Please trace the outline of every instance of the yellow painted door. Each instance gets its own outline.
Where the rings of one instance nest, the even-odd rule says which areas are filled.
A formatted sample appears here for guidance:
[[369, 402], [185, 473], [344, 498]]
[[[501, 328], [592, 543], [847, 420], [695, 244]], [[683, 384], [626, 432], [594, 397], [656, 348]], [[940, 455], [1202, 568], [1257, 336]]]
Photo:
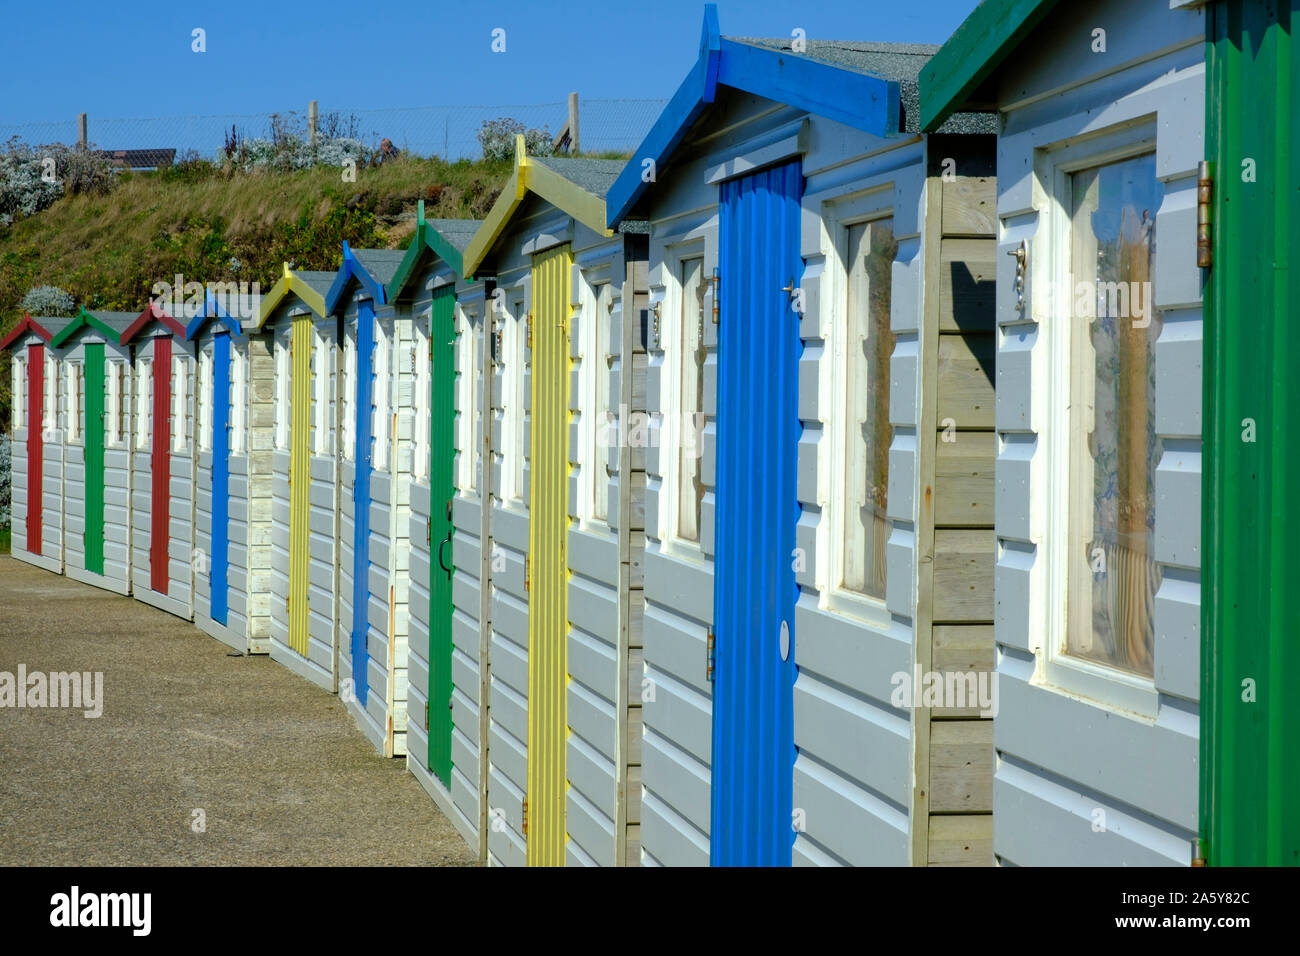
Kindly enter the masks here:
[[531, 332], [532, 339], [529, 581], [529, 646], [527, 856], [529, 865], [558, 866], [565, 864], [565, 814], [566, 786], [565, 753], [567, 731], [566, 696], [567, 571], [566, 550], [568, 487], [568, 399], [570, 367], [568, 339], [570, 248], [566, 245], [533, 256]]
[[311, 362], [313, 328], [311, 316], [297, 316], [292, 319], [291, 343], [290, 492], [290, 587], [288, 599], [290, 648], [305, 657], [308, 653], [308, 600], [310, 456]]

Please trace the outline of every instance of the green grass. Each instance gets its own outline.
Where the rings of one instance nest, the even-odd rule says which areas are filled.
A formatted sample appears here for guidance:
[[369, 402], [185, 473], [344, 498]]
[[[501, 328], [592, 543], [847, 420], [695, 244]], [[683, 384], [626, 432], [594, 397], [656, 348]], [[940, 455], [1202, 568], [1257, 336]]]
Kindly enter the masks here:
[[11, 529], [8, 527], [0, 527], [0, 554], [6, 554], [10, 553]]

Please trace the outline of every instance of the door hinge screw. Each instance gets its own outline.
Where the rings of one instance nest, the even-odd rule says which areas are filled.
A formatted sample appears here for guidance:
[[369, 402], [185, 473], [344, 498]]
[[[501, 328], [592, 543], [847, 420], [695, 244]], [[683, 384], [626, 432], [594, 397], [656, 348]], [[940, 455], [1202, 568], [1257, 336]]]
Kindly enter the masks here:
[[706, 673], [707, 679], [712, 683], [715, 679], [715, 668], [716, 664], [715, 645], [715, 636], [714, 632], [711, 628], [707, 634], [707, 660]]

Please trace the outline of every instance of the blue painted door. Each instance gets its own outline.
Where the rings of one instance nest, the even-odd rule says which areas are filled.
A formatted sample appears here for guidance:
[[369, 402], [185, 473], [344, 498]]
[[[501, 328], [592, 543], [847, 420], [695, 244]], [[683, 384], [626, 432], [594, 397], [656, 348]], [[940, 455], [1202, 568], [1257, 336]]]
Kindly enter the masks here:
[[374, 395], [373, 358], [375, 331], [375, 314], [370, 302], [361, 302], [358, 311], [356, 337], [357, 341], [356, 452], [356, 473], [353, 491], [354, 517], [353, 580], [352, 673], [356, 698], [365, 707], [368, 689], [368, 619], [369, 547], [372, 462], [372, 424]]
[[720, 200], [718, 361], [714, 627], [715, 649], [712, 755], [711, 861], [715, 865], [790, 865], [794, 834], [792, 823], [794, 639], [794, 608], [797, 592], [793, 563], [797, 520], [796, 467], [799, 433], [796, 380], [801, 343], [792, 292], [802, 276], [798, 231], [802, 184], [801, 163], [795, 162], [721, 184]]
[[213, 382], [212, 481], [212, 520], [210, 574], [210, 611], [212, 620], [224, 626], [228, 620], [229, 485], [230, 430], [232, 425], [231, 344], [229, 333], [221, 332], [214, 336]]

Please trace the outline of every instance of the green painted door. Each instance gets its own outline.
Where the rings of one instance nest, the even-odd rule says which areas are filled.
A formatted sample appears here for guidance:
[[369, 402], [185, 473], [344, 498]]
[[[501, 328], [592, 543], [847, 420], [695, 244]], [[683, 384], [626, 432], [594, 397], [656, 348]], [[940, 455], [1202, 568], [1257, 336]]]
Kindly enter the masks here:
[[453, 560], [451, 508], [454, 495], [455, 421], [455, 287], [447, 286], [435, 291], [432, 306], [430, 337], [430, 362], [432, 391], [430, 409], [430, 522], [429, 537], [431, 550], [429, 707], [428, 730], [429, 737], [428, 768], [445, 786], [450, 787], [452, 721], [452, 588]]
[[1295, 300], [1300, 292], [1300, 171], [1297, 167], [1296, 109], [1300, 107], [1300, 73], [1292, 38], [1300, 0], [1230, 0], [1208, 9], [1206, 145], [1214, 169], [1211, 266], [1204, 275], [1204, 459], [1202, 496], [1201, 839], [1205, 860], [1217, 866], [1300, 865], [1300, 698], [1292, 690], [1300, 680], [1300, 603], [1295, 599], [1300, 566], [1300, 380], [1293, 368], [1300, 349]]
[[104, 405], [105, 385], [105, 345], [88, 343], [85, 347], [84, 378], [84, 423], [85, 508], [84, 541], [85, 570], [102, 575], [104, 571], [104, 455], [105, 439]]

